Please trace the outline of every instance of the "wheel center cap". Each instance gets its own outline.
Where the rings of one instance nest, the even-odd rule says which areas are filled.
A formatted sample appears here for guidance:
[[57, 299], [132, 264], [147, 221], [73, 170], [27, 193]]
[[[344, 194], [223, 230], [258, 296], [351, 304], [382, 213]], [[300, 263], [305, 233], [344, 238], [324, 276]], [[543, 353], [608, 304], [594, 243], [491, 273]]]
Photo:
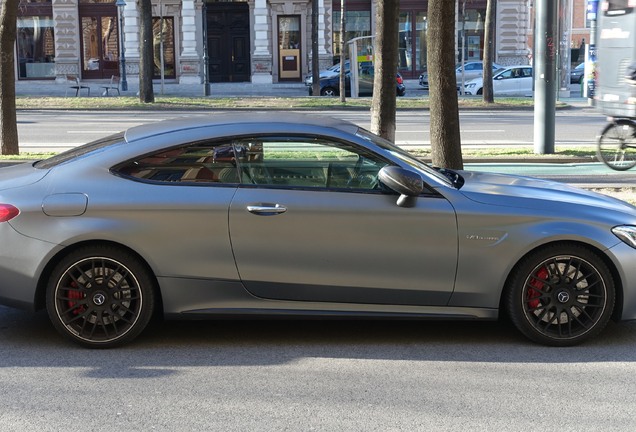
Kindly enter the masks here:
[[570, 298], [570, 294], [566, 291], [560, 291], [557, 295], [557, 300], [561, 303], [566, 303], [568, 302]]
[[106, 296], [102, 293], [96, 293], [93, 297], [93, 301], [95, 305], [100, 306], [102, 306], [106, 301]]

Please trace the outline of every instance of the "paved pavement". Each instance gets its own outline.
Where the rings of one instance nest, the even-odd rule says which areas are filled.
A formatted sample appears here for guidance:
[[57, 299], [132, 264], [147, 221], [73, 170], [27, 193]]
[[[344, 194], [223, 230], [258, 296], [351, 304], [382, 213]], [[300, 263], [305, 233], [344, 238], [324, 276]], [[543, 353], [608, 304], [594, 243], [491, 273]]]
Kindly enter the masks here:
[[[299, 82], [289, 83], [255, 84], [247, 82], [240, 83], [209, 83], [209, 97], [295, 97], [308, 96], [308, 87]], [[70, 84], [64, 81], [59, 82], [51, 81], [17, 81], [16, 86], [16, 94], [29, 96], [74, 97], [76, 91], [70, 88]], [[198, 97], [204, 97], [204, 84], [180, 84], [167, 82], [163, 84], [157, 81], [154, 85], [155, 95]], [[403, 81], [407, 89], [406, 97], [420, 97], [429, 94], [420, 87], [417, 79], [407, 79]], [[92, 80], [81, 83], [91, 88], [90, 97], [102, 97], [104, 90], [102, 86], [106, 86], [109, 80]], [[587, 106], [587, 99], [581, 98], [578, 85], [572, 85], [571, 97], [561, 100], [581, 106]], [[138, 83], [129, 80], [127, 91], [120, 94], [130, 96], [137, 95], [139, 88]], [[87, 98], [87, 93], [84, 89], [80, 95]], [[113, 96], [113, 91], [108, 93]]]
[[[210, 97], [238, 97], [259, 96], [266, 97], [278, 96], [283, 97], [308, 96], [308, 88], [302, 83], [285, 83], [263, 84], [241, 83], [211, 83], [210, 88]], [[16, 94], [26, 96], [75, 97], [75, 90], [69, 88], [71, 84], [66, 82], [42, 81], [17, 81], [16, 86]], [[155, 83], [154, 88], [155, 95], [194, 97], [204, 97], [204, 84], [197, 84]], [[90, 87], [90, 97], [103, 97], [104, 87], [109, 80], [92, 80], [81, 84]], [[137, 94], [139, 89], [138, 82], [128, 82], [128, 91], [120, 93], [124, 95], [133, 96]], [[87, 97], [87, 90], [81, 90], [81, 97]], [[418, 82], [414, 81], [413, 86], [417, 86]], [[110, 91], [110, 95], [117, 94]]]

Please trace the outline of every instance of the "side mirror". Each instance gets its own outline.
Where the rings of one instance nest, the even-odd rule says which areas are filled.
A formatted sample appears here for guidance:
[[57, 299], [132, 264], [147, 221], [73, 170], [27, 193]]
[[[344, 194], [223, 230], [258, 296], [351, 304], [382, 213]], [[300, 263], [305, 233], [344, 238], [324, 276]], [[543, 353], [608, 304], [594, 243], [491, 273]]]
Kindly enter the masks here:
[[412, 171], [395, 166], [385, 166], [379, 171], [378, 178], [380, 182], [392, 190], [400, 194], [400, 196], [397, 201], [397, 205], [401, 207], [414, 207], [418, 196], [424, 191], [424, 183], [420, 175]]

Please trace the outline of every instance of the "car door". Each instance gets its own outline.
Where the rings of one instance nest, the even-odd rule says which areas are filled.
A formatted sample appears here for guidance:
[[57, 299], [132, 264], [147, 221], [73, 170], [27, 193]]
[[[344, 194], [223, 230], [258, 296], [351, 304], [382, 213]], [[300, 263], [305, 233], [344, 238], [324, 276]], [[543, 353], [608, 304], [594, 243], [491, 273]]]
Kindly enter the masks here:
[[533, 84], [532, 67], [522, 67], [521, 70], [521, 78], [519, 79], [519, 83], [518, 87], [519, 91], [519, 95], [524, 96], [532, 96], [533, 90]]
[[324, 138], [279, 136], [237, 142], [236, 153], [245, 155], [241, 161], [244, 182], [233, 197], [229, 215], [230, 237], [240, 278], [248, 291], [261, 298], [313, 302], [419, 305], [445, 305], [453, 289], [457, 258], [457, 231], [455, 214], [449, 202], [433, 193], [420, 197], [415, 208], [406, 209], [396, 205], [397, 195], [383, 190], [377, 181], [377, 173], [388, 162], [357, 146]]
[[514, 90], [515, 81], [514, 76], [514, 69], [511, 68], [504, 71], [497, 75], [493, 81], [493, 90], [495, 95], [503, 96], [508, 95]]

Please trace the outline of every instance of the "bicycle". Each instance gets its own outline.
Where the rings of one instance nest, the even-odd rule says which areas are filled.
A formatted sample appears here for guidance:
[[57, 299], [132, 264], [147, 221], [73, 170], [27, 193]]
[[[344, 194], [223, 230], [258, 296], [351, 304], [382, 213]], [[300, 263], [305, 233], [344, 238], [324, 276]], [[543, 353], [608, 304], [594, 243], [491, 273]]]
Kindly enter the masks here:
[[628, 170], [636, 165], [636, 123], [634, 119], [630, 118], [610, 118], [608, 123], [603, 129], [597, 140], [597, 158], [603, 163], [613, 170], [622, 171]]

